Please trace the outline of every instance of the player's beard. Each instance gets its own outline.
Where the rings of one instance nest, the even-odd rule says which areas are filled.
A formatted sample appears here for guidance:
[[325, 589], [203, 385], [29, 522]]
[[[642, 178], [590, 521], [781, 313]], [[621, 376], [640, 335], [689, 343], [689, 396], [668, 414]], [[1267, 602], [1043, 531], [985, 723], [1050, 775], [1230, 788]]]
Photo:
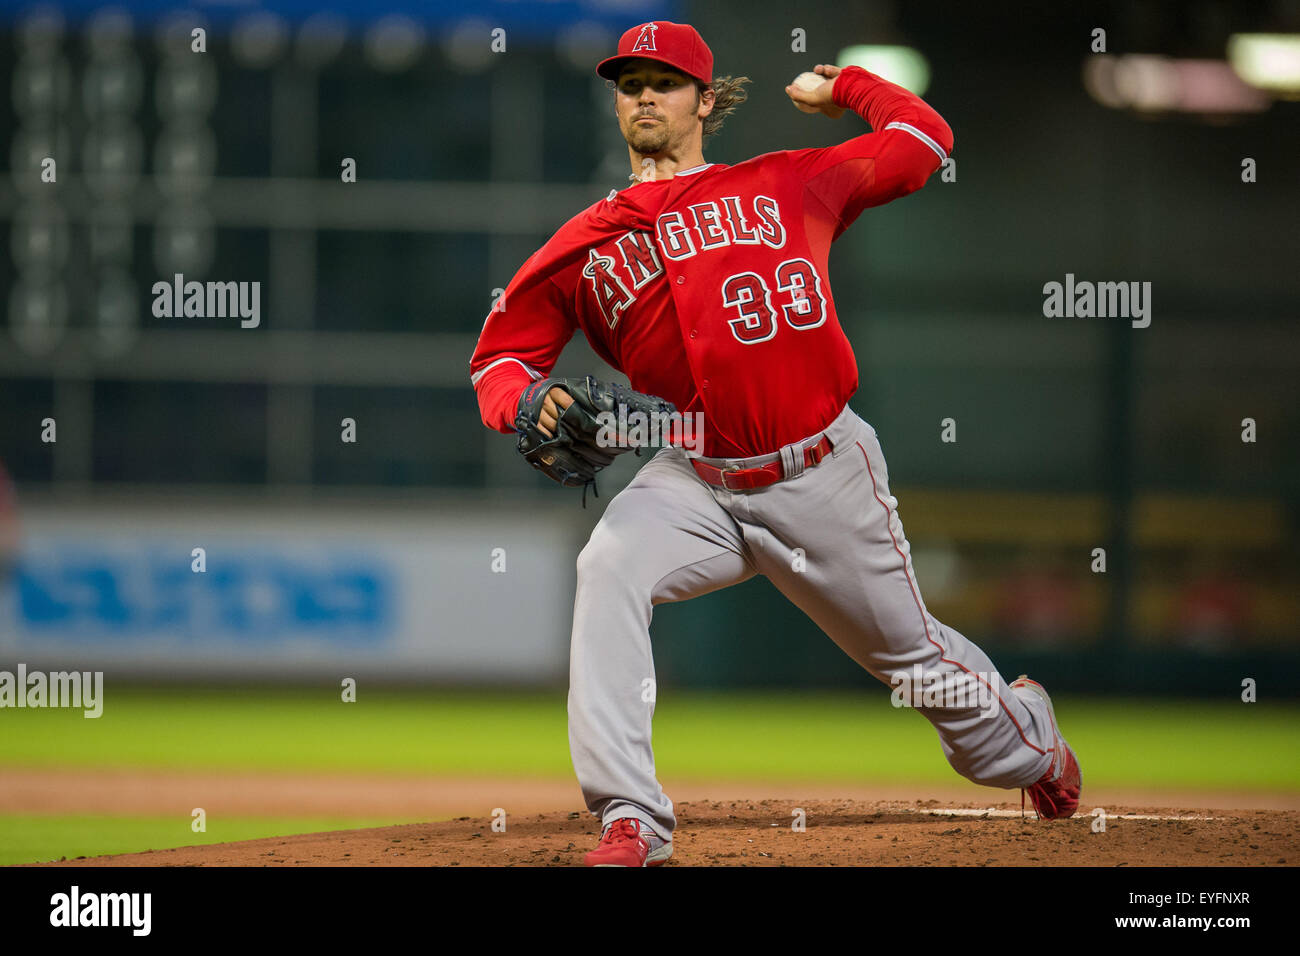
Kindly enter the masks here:
[[637, 126], [634, 120], [625, 138], [633, 150], [644, 156], [659, 153], [667, 147], [671, 139], [671, 131], [663, 120], [649, 126]]

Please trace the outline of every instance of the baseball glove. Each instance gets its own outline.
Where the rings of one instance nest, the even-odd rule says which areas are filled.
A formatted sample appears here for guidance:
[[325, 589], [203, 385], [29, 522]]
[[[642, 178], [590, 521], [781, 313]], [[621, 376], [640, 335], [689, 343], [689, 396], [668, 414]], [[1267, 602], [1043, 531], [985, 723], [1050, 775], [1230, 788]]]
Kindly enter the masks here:
[[[518, 450], [529, 463], [555, 481], [566, 486], [584, 486], [584, 505], [586, 485], [594, 484], [596, 474], [622, 453], [652, 444], [648, 441], [633, 443], [622, 429], [635, 433], [636, 423], [665, 422], [677, 411], [670, 402], [614, 383], [603, 383], [588, 375], [584, 378], [546, 378], [533, 383], [521, 393], [515, 425], [519, 434]], [[549, 389], [558, 386], [573, 398], [573, 403], [561, 412], [553, 436], [549, 437], [538, 428], [543, 405]], [[656, 433], [643, 425], [640, 432], [644, 435]]]

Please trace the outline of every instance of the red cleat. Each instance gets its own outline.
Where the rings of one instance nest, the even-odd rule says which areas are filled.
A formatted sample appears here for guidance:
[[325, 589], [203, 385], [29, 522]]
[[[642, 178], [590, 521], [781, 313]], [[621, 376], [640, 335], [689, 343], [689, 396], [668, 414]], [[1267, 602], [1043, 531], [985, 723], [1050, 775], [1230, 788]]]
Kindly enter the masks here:
[[1071, 817], [1078, 807], [1081, 790], [1081, 772], [1076, 756], [1060, 734], [1050, 698], [1040, 684], [1022, 675], [1009, 685], [1012, 690], [1023, 689], [1036, 694], [1046, 703], [1056, 737], [1056, 744], [1051, 765], [1039, 781], [1022, 790], [1022, 808], [1026, 791], [1039, 818], [1048, 820]]
[[585, 855], [584, 862], [589, 867], [640, 867], [660, 865], [672, 856], [672, 842], [663, 840], [649, 827], [635, 818], [620, 818], [605, 828], [599, 847]]

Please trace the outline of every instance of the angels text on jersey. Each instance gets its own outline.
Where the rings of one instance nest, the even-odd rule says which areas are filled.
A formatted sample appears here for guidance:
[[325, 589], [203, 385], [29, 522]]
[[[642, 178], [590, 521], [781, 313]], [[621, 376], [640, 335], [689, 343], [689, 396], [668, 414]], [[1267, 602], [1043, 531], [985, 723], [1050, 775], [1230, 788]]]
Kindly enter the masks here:
[[[615, 328], [623, 314], [637, 300], [640, 290], [666, 273], [664, 259], [680, 262], [722, 248], [748, 245], [784, 249], [788, 236], [777, 201], [760, 193], [747, 200], [735, 195], [696, 203], [658, 216], [654, 235], [633, 229], [616, 240], [608, 254], [590, 248], [582, 273], [609, 329]], [[808, 259], [797, 257], [779, 263], [772, 278], [747, 270], [726, 277], [721, 281], [722, 305], [730, 309], [728, 322], [736, 339], [747, 345], [769, 340], [777, 333], [775, 294], [789, 297], [778, 305], [791, 327], [812, 329], [822, 324], [826, 317], [821, 278]]]

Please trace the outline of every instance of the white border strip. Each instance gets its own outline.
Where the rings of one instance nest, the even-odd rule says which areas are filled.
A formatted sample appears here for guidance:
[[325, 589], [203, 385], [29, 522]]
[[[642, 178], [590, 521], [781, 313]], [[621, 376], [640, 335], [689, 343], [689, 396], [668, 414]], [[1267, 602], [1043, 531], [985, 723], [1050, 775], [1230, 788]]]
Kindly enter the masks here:
[[932, 149], [939, 157], [941, 161], [947, 160], [947, 155], [939, 144], [925, 133], [912, 125], [902, 122], [896, 121], [888, 124], [884, 129], [898, 129], [909, 133], [918, 138]]
[[[1019, 810], [955, 808], [936, 808], [904, 811], [937, 816], [967, 817], [1016, 818], [1023, 814]], [[1107, 814], [1106, 820], [1208, 821], [1219, 819], [1211, 816], [1183, 815]], [[1025, 809], [1024, 816], [1032, 821], [1036, 816], [1031, 809]], [[1078, 820], [1091, 820], [1091, 814], [1082, 815], [1076, 814]]]
[[537, 380], [544, 377], [542, 374], [524, 363], [519, 359], [512, 357], [503, 357], [492, 362], [487, 366], [478, 372], [471, 375], [471, 384], [476, 385], [481, 378], [489, 371], [496, 366], [506, 362], [516, 362], [522, 366], [527, 372], [532, 380]]

